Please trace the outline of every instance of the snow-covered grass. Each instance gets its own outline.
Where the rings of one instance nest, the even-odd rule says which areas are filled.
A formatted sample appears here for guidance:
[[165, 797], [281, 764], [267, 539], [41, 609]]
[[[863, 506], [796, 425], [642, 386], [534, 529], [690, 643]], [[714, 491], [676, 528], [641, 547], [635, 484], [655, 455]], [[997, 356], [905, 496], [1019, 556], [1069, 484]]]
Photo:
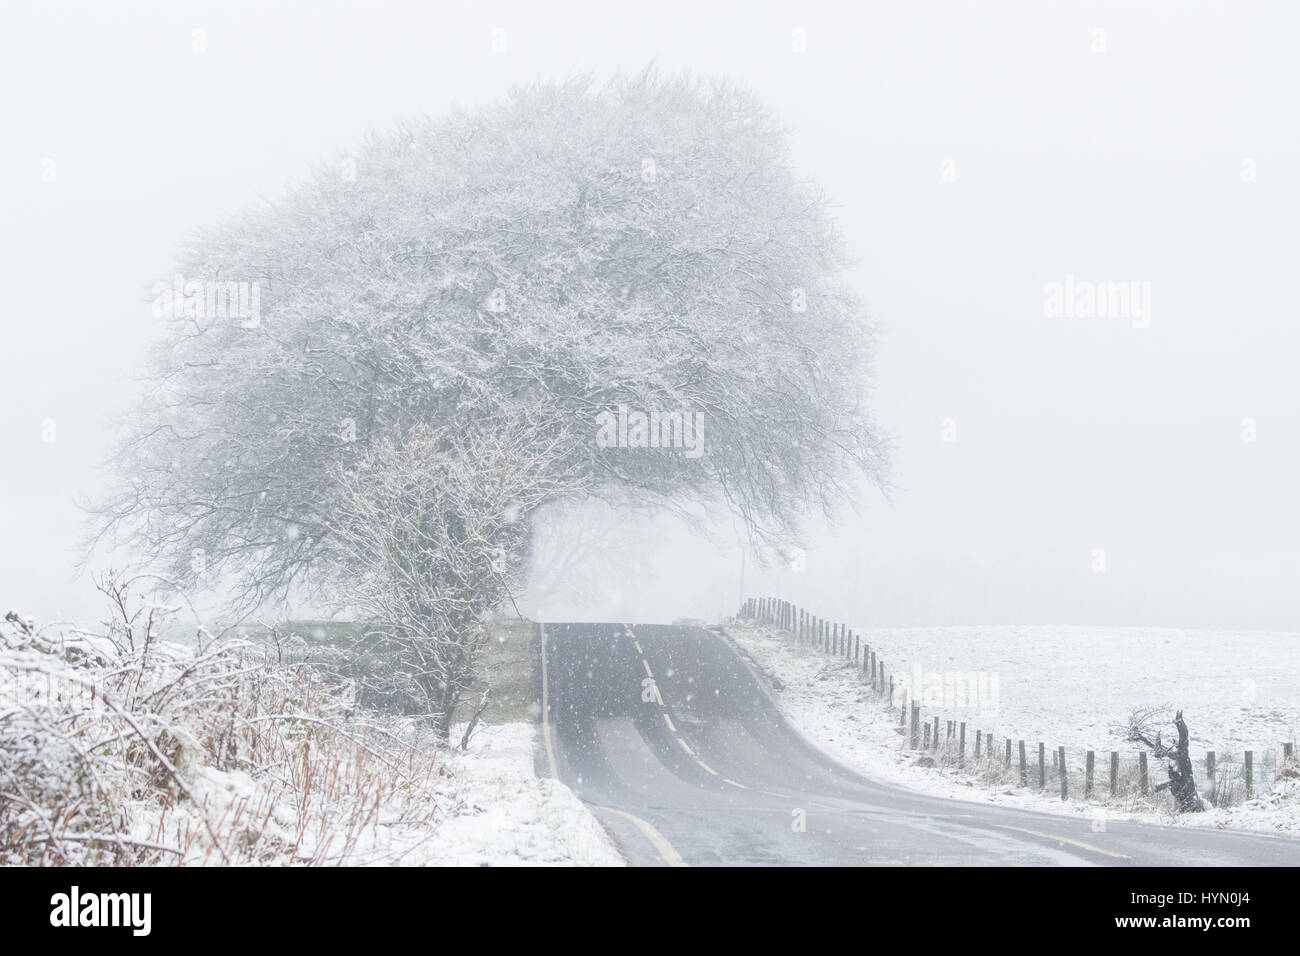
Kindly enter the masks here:
[[866, 629], [855, 632], [890, 663], [890, 673], [910, 673], [918, 665], [923, 673], [983, 671], [998, 678], [998, 698], [994, 710], [981, 719], [995, 731], [1005, 727], [1007, 736], [1102, 751], [1132, 749], [1115, 730], [1135, 706], [1168, 704], [1185, 712], [1193, 754], [1215, 749], [1220, 756], [1254, 750], [1257, 762], [1267, 750], [1278, 751], [1283, 741], [1295, 741], [1300, 724], [1300, 633], [1246, 632], [1140, 627], [1014, 626], [955, 627]]
[[[1042, 659], [1034, 661], [1043, 711], [1027, 722], [1050, 742], [1046, 764], [1051, 771], [1051, 746], [1066, 745], [1070, 763], [1091, 745], [1098, 752], [1097, 793], [1092, 801], [1079, 800], [1083, 777], [1071, 767], [1072, 800], [1062, 802], [1054, 774], [1043, 792], [1037, 791], [1036, 738], [1013, 727], [1005, 711], [969, 722], [965, 766], [958, 767], [955, 752], [944, 749], [922, 753], [906, 749], [898, 707], [891, 708], [886, 696], [876, 697], [858, 666], [794, 642], [788, 632], [734, 621], [726, 624], [726, 632], [767, 678], [775, 701], [795, 727], [830, 756], [868, 777], [937, 796], [1015, 806], [1078, 816], [1101, 827], [1107, 818], [1268, 830], [1300, 830], [1300, 768], [1294, 765], [1272, 787], [1249, 801], [1199, 814], [1175, 815], [1165, 794], [1142, 796], [1130, 778], [1113, 799], [1105, 786], [1110, 736], [1094, 742], [1065, 724], [1099, 727], [1122, 721], [1133, 707], [1148, 701], [1140, 675], [1133, 677], [1133, 700], [1120, 703], [1107, 695], [1090, 696], [1080, 685], [1070, 657], [1062, 654], [1060, 672], [1053, 673]], [[916, 659], [899, 637], [875, 630], [870, 638], [892, 673]], [[1020, 787], [1015, 757], [1010, 770], [1004, 766], [1004, 738], [1036, 740], [1028, 756], [1030, 787]], [[990, 729], [998, 742], [993, 761], [973, 759], [975, 728]], [[989, 667], [954, 650], [947, 666], [971, 672]], [[1230, 714], [1226, 723], [1207, 710], [1200, 717], [1203, 727], [1243, 726]], [[1175, 667], [1173, 645], [1151, 662], [1152, 669]], [[1005, 647], [995, 661], [1005, 670], [1017, 663], [1015, 648]], [[940, 713], [941, 737], [946, 737], [946, 720], [940, 708], [923, 709], [923, 718]], [[1159, 764], [1151, 760], [1151, 786], [1165, 779]], [[937, 640], [921, 651], [938, 658], [944, 645]], [[1071, 712], [1068, 721], [1053, 721], [1052, 710]], [[1115, 746], [1133, 754], [1133, 744]], [[1023, 704], [1011, 713], [1026, 714]], [[1158, 682], [1159, 689], [1177, 689]], [[1189, 708], [1189, 720], [1198, 715]]]
[[310, 663], [282, 663], [271, 648], [241, 640], [201, 639], [192, 647], [159, 640], [151, 610], [126, 613], [102, 633], [46, 633], [13, 614], [0, 627], [0, 864], [51, 865], [379, 865], [621, 864], [621, 860], [602, 828], [566, 787], [533, 774], [534, 725], [519, 721], [479, 729], [465, 754], [445, 747], [413, 720], [367, 712], [356, 705], [355, 689]]

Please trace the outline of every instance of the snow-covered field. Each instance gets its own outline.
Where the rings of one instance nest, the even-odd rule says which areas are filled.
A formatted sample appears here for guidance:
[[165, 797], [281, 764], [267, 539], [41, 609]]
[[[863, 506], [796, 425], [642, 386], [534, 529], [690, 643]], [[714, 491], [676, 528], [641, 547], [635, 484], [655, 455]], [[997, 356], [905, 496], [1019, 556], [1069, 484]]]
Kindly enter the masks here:
[[[1015, 774], [973, 773], [946, 766], [917, 766], [918, 755], [903, 748], [898, 711], [872, 695], [857, 667], [796, 643], [784, 632], [729, 621], [725, 631], [771, 681], [773, 697], [794, 726], [822, 751], [868, 777], [937, 796], [1009, 805], [1081, 817], [1081, 824], [1097, 829], [1109, 818], [1262, 830], [1300, 830], [1300, 779], [1279, 780], [1272, 789], [1238, 806], [1176, 817], [1159, 801], [1127, 795], [1106, 803], [1059, 800], [1060, 795], [1017, 786]], [[1050, 654], [1007, 644], [1009, 632], [1036, 632], [1041, 629], [997, 628], [983, 640], [994, 643], [1000, 631], [1003, 639], [996, 661], [1019, 698], [1010, 713], [1004, 698], [996, 716], [976, 721], [999, 736], [1030, 739], [1032, 731], [1014, 728], [1013, 717], [1040, 731], [1046, 740], [1078, 750], [1087, 745], [1110, 750], [1109, 724], [1152, 696], [1138, 696], [1147, 688], [1176, 689], [1164, 673], [1145, 683], [1139, 673], [1127, 679], [1135, 700], [1120, 699], [1113, 691], [1091, 695], [1078, 674], [1080, 653], [1059, 651], [1059, 671], [1049, 668]], [[971, 656], [974, 642], [944, 651], [943, 632], [976, 632], [979, 627], [868, 632], [891, 672], [904, 666], [908, 635], [923, 635], [934, 667], [980, 670], [981, 664]], [[1235, 706], [1226, 706], [1226, 713], [1205, 712], [1201, 723], [1220, 739], [1231, 740], [1232, 728], [1266, 725], [1242, 719]], [[1194, 662], [1174, 662], [1174, 642], [1165, 647], [1164, 653], [1151, 659], [1151, 669], [1195, 669]], [[1116, 629], [1122, 634], [1094, 631], [1092, 648], [1109, 647], [1139, 632]], [[1290, 704], [1281, 711], [1294, 721], [1296, 712], [1294, 684]], [[1266, 694], [1285, 692], [1272, 674]], [[1196, 701], [1219, 700], [1207, 685]], [[1077, 728], [1093, 729], [1099, 736], [1086, 740]], [[1074, 629], [1050, 628], [1058, 639]], [[1153, 784], [1164, 779], [1153, 761]], [[1280, 657], [1284, 643], [1278, 637], [1274, 652]], [[1039, 700], [1040, 711], [1031, 711], [1029, 700]], [[1294, 675], [1298, 663], [1292, 658], [1286, 665]], [[1253, 663], [1252, 672], [1263, 676], [1263, 668]], [[1122, 659], [1139, 660], [1129, 649]], [[1114, 748], [1132, 752], [1132, 744]], [[973, 746], [974, 725], [967, 744]], [[1109, 669], [1114, 685], [1120, 679]]]
[[1300, 633], [1230, 632], [1206, 630], [1120, 627], [1052, 627], [974, 626], [854, 630], [888, 662], [890, 673], [964, 672], [983, 671], [997, 678], [998, 698], [992, 707], [980, 707], [981, 716], [975, 725], [1002, 737], [1101, 751], [1132, 749], [1113, 729], [1137, 706], [1169, 705], [1183, 711], [1189, 727], [1192, 753], [1215, 750], [1218, 754], [1279, 751], [1283, 741], [1296, 741], [1300, 723]]

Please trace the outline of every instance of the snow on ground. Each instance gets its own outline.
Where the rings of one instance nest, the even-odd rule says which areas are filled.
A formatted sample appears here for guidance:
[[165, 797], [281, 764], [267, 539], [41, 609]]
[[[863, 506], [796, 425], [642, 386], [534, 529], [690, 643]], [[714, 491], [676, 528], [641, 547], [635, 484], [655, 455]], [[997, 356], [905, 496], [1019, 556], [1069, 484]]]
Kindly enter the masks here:
[[[904, 749], [904, 738], [898, 731], [899, 711], [871, 693], [857, 666], [795, 643], [788, 632], [728, 621], [725, 631], [768, 680], [775, 701], [794, 727], [829, 756], [869, 778], [935, 796], [997, 804], [1079, 817], [1082, 826], [1100, 830], [1108, 819], [1277, 831], [1300, 831], [1300, 779], [1279, 780], [1274, 788], [1239, 806], [1176, 817], [1163, 806], [1136, 796], [1122, 796], [1107, 804], [1060, 800], [1058, 793], [1018, 787], [1017, 771], [979, 773], [948, 766], [917, 766], [918, 754]], [[1011, 714], [1039, 730], [1047, 740], [1080, 750], [1091, 744], [1099, 751], [1112, 739], [1085, 740], [1073, 727], [1108, 727], [1115, 701], [1110, 695], [1078, 693], [1080, 675], [1074, 655], [1059, 654], [1059, 677], [1048, 668], [1047, 658], [1025, 653], [1025, 649], [1003, 645], [996, 661], [1004, 672], [1019, 664], [1036, 670], [1038, 685], [1035, 692], [1043, 710], [1031, 718], [1023, 697]], [[873, 645], [892, 671], [906, 666], [905, 632], [871, 631]], [[936, 661], [967, 671], [989, 666], [971, 658], [969, 650], [940, 658], [939, 630], [976, 631], [980, 628], [927, 629], [932, 642], [924, 647]], [[986, 727], [999, 736], [1030, 740], [1030, 732], [1015, 730], [1003, 708], [995, 720], [977, 720], [968, 731], [968, 754], [973, 748], [974, 726]], [[1230, 711], [1226, 719], [1206, 711], [1200, 720], [1230, 740], [1231, 727], [1252, 726]], [[1174, 668], [1175, 644], [1152, 662], [1152, 669]], [[1093, 650], [1124, 638], [1094, 630]], [[1134, 704], [1150, 699], [1145, 696], [1119, 707], [1120, 720]], [[1163, 780], [1163, 774], [1152, 761], [1152, 785]], [[1070, 712], [1066, 719], [1053, 719], [1053, 711]], [[1156, 686], [1173, 690], [1162, 676]], [[1105, 779], [1099, 753], [1098, 780]], [[1293, 657], [1286, 665], [1293, 672], [1297, 665]], [[1130, 648], [1121, 659], [1135, 660]], [[1012, 688], [1020, 686], [1018, 677], [1010, 678]], [[1220, 643], [1215, 660], [1225, 656]], [[1295, 706], [1285, 711], [1294, 720]], [[999, 629], [1005, 632], [1039, 629]], [[1135, 693], [1143, 688], [1135, 679]], [[1183, 665], [1190, 673], [1196, 664]]]
[[534, 773], [536, 726], [527, 720], [480, 726], [465, 753], [440, 743], [416, 721], [359, 710], [352, 690], [310, 664], [283, 664], [264, 647], [236, 641], [187, 646], [151, 639], [142, 646], [75, 633], [49, 636], [13, 614], [0, 625], [0, 793], [0, 863], [20, 865], [561, 865], [622, 865], [623, 860], [599, 823], [566, 786]]
[[560, 781], [535, 776], [533, 765], [536, 727], [523, 721], [481, 727], [471, 741], [469, 754], [457, 752], [444, 764], [449, 777], [448, 790], [457, 800], [457, 810], [441, 822], [409, 863], [424, 865], [545, 865], [620, 866], [625, 864], [608, 835], [583, 803]]
[[[315, 833], [315, 820], [300, 843], [300, 852], [313, 852], [326, 841], [348, 845], [347, 856], [338, 861], [347, 865], [414, 866], [623, 866], [624, 861], [599, 823], [581, 801], [561, 782], [535, 776], [533, 765], [536, 726], [521, 721], [495, 725], [481, 725], [471, 741], [469, 751], [450, 750], [439, 753], [437, 776], [419, 793], [409, 795], [418, 811], [403, 813], [381, 806], [378, 815], [361, 827], [349, 828], [336, 820], [332, 827]], [[195, 791], [208, 802], [209, 816], [223, 819], [229, 806], [256, 800], [259, 787], [247, 774], [224, 772], [205, 766], [194, 769]], [[296, 821], [292, 808], [278, 801], [269, 824], [282, 826], [290, 844]], [[451, 738], [458, 741], [464, 728], [455, 728]]]
[[998, 677], [998, 702], [983, 719], [1007, 730], [1003, 736], [1103, 751], [1132, 749], [1112, 730], [1135, 706], [1168, 704], [1185, 711], [1193, 754], [1214, 749], [1219, 755], [1254, 750], [1258, 761], [1266, 750], [1279, 751], [1282, 741], [1295, 741], [1300, 724], [1300, 633], [1238, 632], [1168, 628], [1044, 626], [969, 626], [953, 627], [869, 629], [854, 631], [890, 664], [890, 673], [921, 668], [922, 673], [984, 671]]

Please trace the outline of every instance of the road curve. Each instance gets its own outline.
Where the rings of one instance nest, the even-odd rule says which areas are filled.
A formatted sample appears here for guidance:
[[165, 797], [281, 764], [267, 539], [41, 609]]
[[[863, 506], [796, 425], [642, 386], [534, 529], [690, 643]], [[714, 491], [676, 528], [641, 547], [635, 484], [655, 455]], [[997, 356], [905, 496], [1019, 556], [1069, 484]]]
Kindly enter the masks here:
[[1252, 833], [1113, 822], [1097, 833], [1089, 820], [931, 797], [870, 781], [849, 771], [817, 750], [788, 725], [747, 663], [720, 634], [694, 627], [610, 624], [538, 624], [535, 631], [543, 719], [540, 770], [563, 781], [589, 805], [632, 865], [1176, 865], [1225, 866], [1300, 865], [1299, 840]]

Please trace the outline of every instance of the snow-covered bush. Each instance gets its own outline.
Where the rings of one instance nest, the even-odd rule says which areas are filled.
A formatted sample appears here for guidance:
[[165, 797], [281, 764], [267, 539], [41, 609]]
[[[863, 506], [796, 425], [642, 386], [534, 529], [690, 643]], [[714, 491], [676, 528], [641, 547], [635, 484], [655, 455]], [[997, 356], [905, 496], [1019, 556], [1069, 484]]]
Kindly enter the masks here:
[[369, 628], [380, 647], [397, 648], [404, 665], [396, 676], [398, 692], [424, 703], [441, 738], [446, 739], [463, 694], [475, 682], [477, 657], [490, 629], [491, 615], [521, 582], [530, 534], [525, 516], [549, 498], [582, 485], [582, 477], [557, 465], [571, 437], [527, 416], [513, 416], [490, 427], [454, 429], [420, 425], [378, 439], [355, 467], [338, 476], [339, 498], [330, 546], [333, 567], [343, 574], [338, 586], [370, 623]]
[[352, 694], [312, 665], [282, 663], [272, 647], [207, 635], [201, 629], [194, 647], [158, 639], [165, 613], [130, 594], [138, 582], [115, 577], [103, 582], [115, 613], [101, 633], [46, 632], [11, 611], [0, 628], [0, 864], [50, 865], [218, 863], [352, 863], [384, 861], [427, 831], [438, 812], [434, 751], [411, 736], [410, 728], [357, 710]]

